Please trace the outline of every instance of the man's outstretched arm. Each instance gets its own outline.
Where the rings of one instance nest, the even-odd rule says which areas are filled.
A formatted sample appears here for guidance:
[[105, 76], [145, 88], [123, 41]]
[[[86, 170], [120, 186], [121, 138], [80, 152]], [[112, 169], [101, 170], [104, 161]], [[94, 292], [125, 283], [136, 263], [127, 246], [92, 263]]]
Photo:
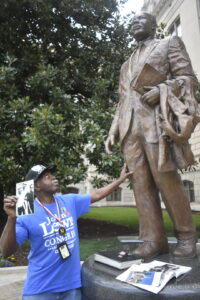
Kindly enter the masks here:
[[95, 190], [90, 194], [91, 196], [91, 202], [93, 203], [102, 199], [108, 195], [113, 191], [118, 188], [119, 185], [125, 181], [127, 177], [133, 174], [133, 172], [127, 172], [125, 166], [122, 170], [119, 178], [108, 185], [102, 188]]

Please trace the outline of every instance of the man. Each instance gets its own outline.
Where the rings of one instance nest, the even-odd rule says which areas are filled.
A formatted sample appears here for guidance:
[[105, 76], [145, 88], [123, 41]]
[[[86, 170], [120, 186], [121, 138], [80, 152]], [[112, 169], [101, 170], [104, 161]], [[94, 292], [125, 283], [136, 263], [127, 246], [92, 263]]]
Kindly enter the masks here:
[[40, 165], [36, 165], [30, 169], [25, 180], [34, 180], [34, 188], [36, 197], [34, 205], [34, 214], [18, 217], [16, 222], [16, 215], [15, 210], [17, 199], [15, 196], [9, 196], [4, 199], [4, 209], [8, 216], [8, 220], [0, 240], [0, 245], [3, 256], [7, 257], [14, 253], [23, 242], [28, 239], [30, 240], [31, 249], [29, 255], [29, 261], [27, 277], [23, 293], [23, 300], [52, 300], [56, 299], [65, 300], [77, 300], [81, 299], [81, 291], [79, 246], [77, 224], [77, 219], [83, 214], [88, 212], [90, 204], [105, 197], [115, 189], [132, 173], [126, 172], [124, 167], [121, 173], [120, 178], [107, 186], [93, 191], [90, 195], [72, 194], [54, 196], [59, 189], [59, 183], [52, 173], [54, 167], [47, 167]]
[[197, 85], [197, 80], [194, 74], [189, 57], [180, 38], [172, 36], [162, 40], [155, 39], [156, 23], [155, 17], [147, 13], [142, 13], [135, 16], [133, 22], [133, 35], [137, 43], [137, 47], [129, 59], [122, 65], [119, 86], [120, 100], [105, 144], [107, 153], [112, 153], [112, 148], [118, 135], [119, 137], [122, 151], [129, 170], [133, 171], [133, 188], [140, 221], [140, 237], [144, 242], [133, 252], [138, 256], [145, 258], [168, 252], [167, 238], [165, 234], [159, 197], [160, 193], [170, 216], [173, 222], [178, 241], [177, 245], [173, 251], [173, 255], [179, 257], [194, 257], [196, 252], [196, 237], [195, 228], [192, 222], [192, 217], [189, 202], [183, 189], [180, 177], [177, 172], [177, 168], [185, 168], [195, 161], [189, 145], [188, 140], [199, 119], [196, 115], [198, 106], [194, 96], [194, 91]]

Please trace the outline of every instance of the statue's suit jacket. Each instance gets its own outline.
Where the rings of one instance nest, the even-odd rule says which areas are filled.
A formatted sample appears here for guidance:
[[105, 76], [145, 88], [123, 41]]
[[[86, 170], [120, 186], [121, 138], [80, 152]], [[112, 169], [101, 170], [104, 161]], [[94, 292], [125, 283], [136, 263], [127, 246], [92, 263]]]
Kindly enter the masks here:
[[[133, 121], [134, 132], [143, 136], [147, 143], [158, 143], [158, 133], [156, 128], [155, 111], [155, 106], [153, 109], [141, 100], [141, 95], [131, 88], [131, 83], [140, 73], [145, 63], [147, 63], [160, 72], [167, 76], [167, 84], [169, 83], [172, 88], [173, 92], [177, 95], [181, 93], [179, 80], [184, 77], [189, 79], [191, 85], [195, 87], [197, 82], [190, 60], [183, 43], [179, 37], [171, 37], [161, 40], [153, 39], [149, 41], [140, 58], [137, 48], [133, 53], [129, 59], [122, 65], [120, 74], [119, 91], [120, 100], [111, 126], [109, 134], [119, 135], [120, 140], [122, 145], [126, 136]], [[195, 105], [191, 102], [189, 105], [191, 114], [195, 114]]]
[[[159, 190], [165, 203], [167, 210], [173, 221], [176, 231], [182, 239], [187, 239], [195, 236], [195, 231], [192, 221], [188, 200], [182, 189], [180, 177], [176, 171], [176, 166], [170, 156], [172, 166], [161, 170], [159, 167], [160, 145], [163, 137], [158, 130], [156, 123], [157, 110], [161, 108], [163, 93], [160, 93], [160, 102], [152, 108], [142, 100], [141, 95], [132, 88], [131, 82], [137, 78], [146, 62], [159, 72], [164, 74], [167, 79], [162, 83], [158, 85], [159, 91], [163, 86], [170, 93], [176, 96], [179, 102], [182, 101], [184, 93], [187, 89], [185, 83], [192, 88], [196, 83], [196, 78], [193, 71], [189, 57], [181, 40], [177, 37], [171, 37], [161, 40], [152, 39], [145, 42], [145, 47], [135, 51], [127, 61], [122, 66], [120, 76], [119, 89], [120, 99], [109, 134], [119, 135], [122, 151], [129, 170], [133, 171], [133, 187], [140, 223], [140, 239], [158, 244], [165, 240], [165, 235], [161, 209], [160, 210], [158, 190]], [[186, 95], [187, 101], [184, 101], [188, 108], [186, 112], [189, 116], [195, 114], [195, 103], [190, 95]]]

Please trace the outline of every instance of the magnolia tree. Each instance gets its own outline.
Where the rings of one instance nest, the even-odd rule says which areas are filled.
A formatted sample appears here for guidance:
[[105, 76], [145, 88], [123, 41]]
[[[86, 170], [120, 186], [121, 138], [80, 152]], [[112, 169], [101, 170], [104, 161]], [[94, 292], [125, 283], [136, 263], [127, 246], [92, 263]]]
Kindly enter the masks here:
[[[0, 175], [1, 191], [3, 187], [6, 193], [15, 193], [15, 182], [24, 180], [24, 176], [29, 168], [35, 164], [41, 163], [57, 165], [58, 169], [57, 175], [63, 187], [71, 183], [76, 183], [85, 179], [87, 166], [84, 162], [86, 156], [88, 161], [96, 166], [98, 172], [116, 176], [122, 164], [118, 149], [113, 157], [108, 157], [105, 153], [103, 142], [107, 133], [117, 101], [117, 91], [119, 71], [121, 64], [131, 52], [130, 19], [121, 19], [118, 6], [127, 0], [100, 0], [96, 1], [84, 0], [1, 0], [0, 21], [0, 125], [1, 129], [0, 144]], [[2, 216], [2, 203], [0, 209]]]

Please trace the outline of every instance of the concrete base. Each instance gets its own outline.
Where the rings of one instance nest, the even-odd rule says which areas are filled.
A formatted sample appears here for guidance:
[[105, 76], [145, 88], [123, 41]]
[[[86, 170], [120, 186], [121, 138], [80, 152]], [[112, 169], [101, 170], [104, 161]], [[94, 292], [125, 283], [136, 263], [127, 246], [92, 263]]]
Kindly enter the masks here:
[[0, 268], [0, 288], [3, 286], [10, 284], [15, 283], [19, 281], [21, 282], [25, 280], [27, 270], [27, 266], [17, 266], [19, 267], [14, 267]]
[[22, 298], [22, 290], [24, 282], [24, 280], [26, 276], [27, 267], [25, 266], [20, 266], [18, 267], [17, 267], [0, 268], [0, 300], [21, 300]]
[[[160, 255], [154, 259], [158, 260], [192, 267], [192, 269], [188, 274], [184, 275], [177, 279], [172, 279], [158, 295], [143, 290], [119, 281], [114, 278], [123, 272], [122, 271], [94, 261], [94, 255], [90, 256], [84, 263], [82, 267], [83, 296], [83, 300], [144, 300], [171, 299], [189, 300], [187, 299], [195, 300], [200, 299], [200, 251], [198, 248], [198, 254], [196, 258], [190, 259], [178, 259], [168, 254]], [[137, 247], [138, 243], [130, 243], [128, 246], [133, 249]], [[119, 251], [124, 249], [124, 245], [119, 247]], [[175, 245], [170, 245], [171, 249]]]

